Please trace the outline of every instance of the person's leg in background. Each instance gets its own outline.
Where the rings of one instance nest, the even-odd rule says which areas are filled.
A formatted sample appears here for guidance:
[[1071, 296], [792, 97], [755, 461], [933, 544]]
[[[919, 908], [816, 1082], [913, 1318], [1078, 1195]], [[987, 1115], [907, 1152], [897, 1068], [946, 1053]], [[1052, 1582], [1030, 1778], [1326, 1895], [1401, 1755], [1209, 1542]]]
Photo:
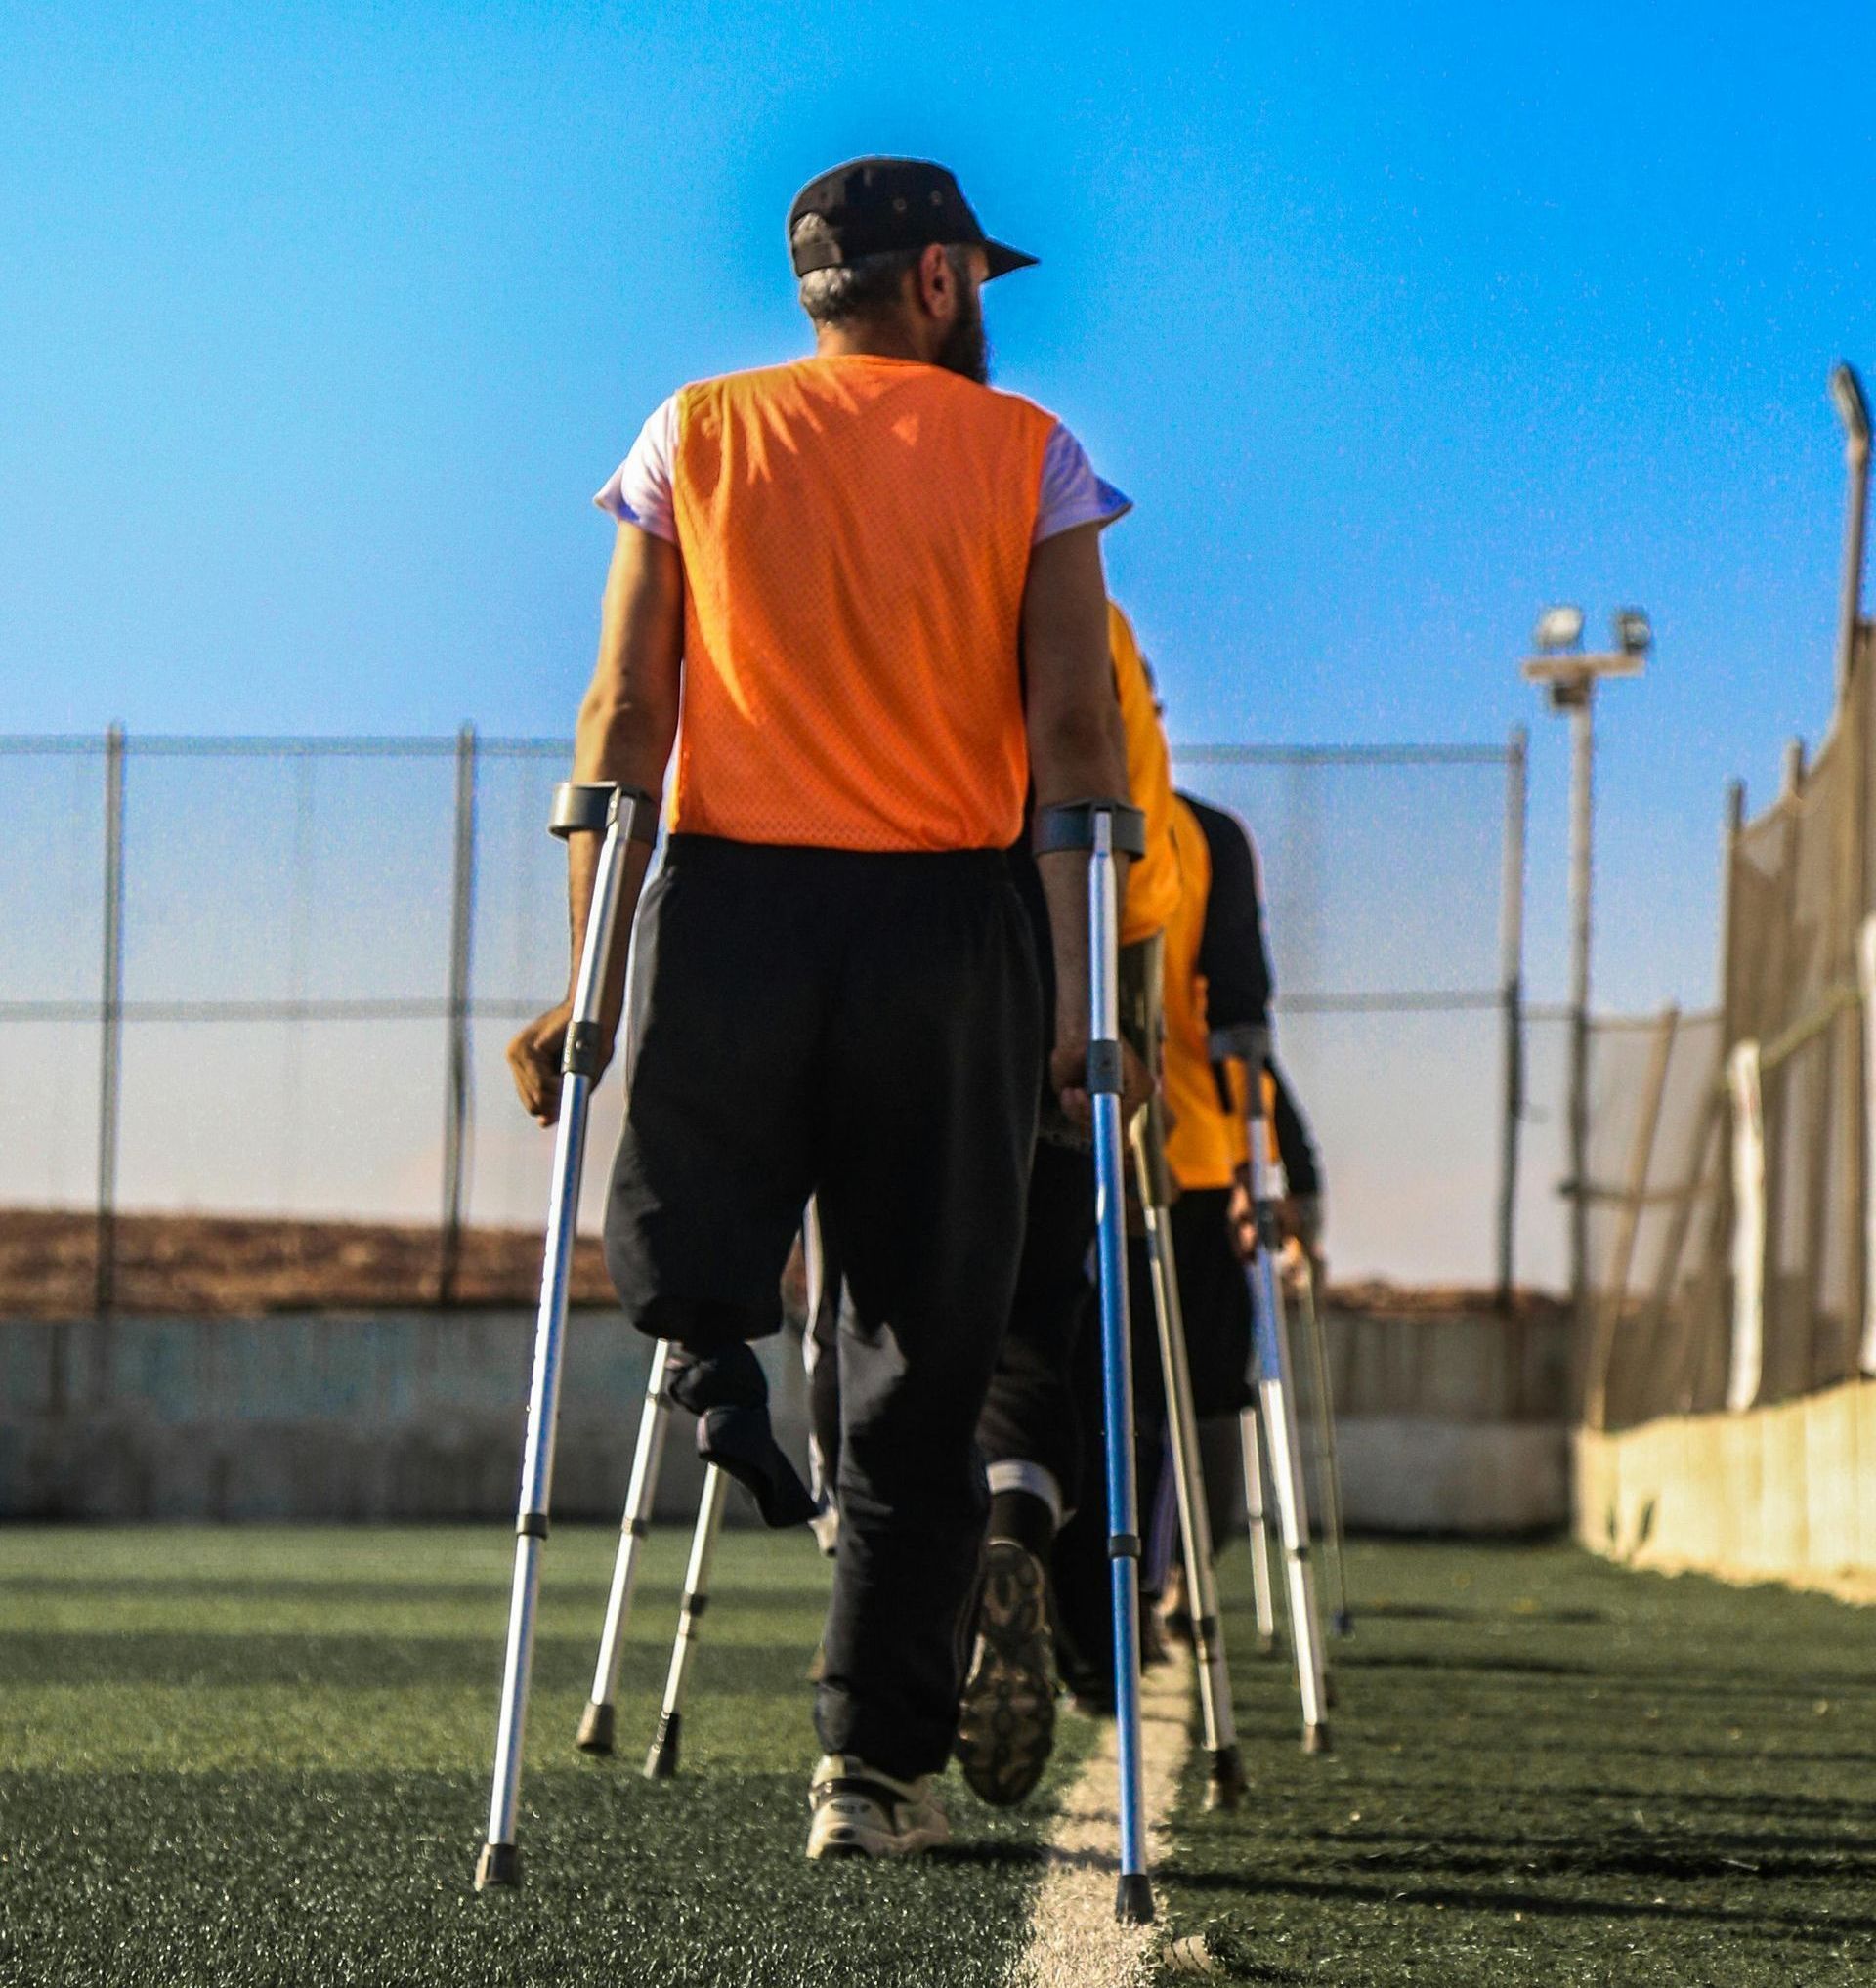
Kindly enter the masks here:
[[978, 1430], [991, 1495], [988, 1538], [972, 1652], [961, 1698], [958, 1755], [968, 1784], [984, 1798], [1002, 1805], [1022, 1799], [1039, 1781], [1053, 1744], [1056, 1678], [1050, 1632], [1047, 1570], [1054, 1541], [1082, 1483], [1086, 1410], [1075, 1388], [1075, 1365], [1092, 1311], [1088, 1257], [1095, 1225], [1092, 1155], [1062, 1124], [1038, 1137], [1031, 1173], [1027, 1215], [1008, 1327]]

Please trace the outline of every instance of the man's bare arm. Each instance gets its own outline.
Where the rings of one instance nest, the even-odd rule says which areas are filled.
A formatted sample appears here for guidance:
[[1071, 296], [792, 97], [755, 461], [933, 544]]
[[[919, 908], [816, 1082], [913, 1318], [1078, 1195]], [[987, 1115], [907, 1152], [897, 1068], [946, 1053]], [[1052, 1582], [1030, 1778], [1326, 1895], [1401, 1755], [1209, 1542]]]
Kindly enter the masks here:
[[[660, 795], [678, 724], [683, 634], [683, 571], [676, 547], [633, 526], [620, 524], [604, 595], [598, 659], [576, 720], [572, 777], [579, 783], [617, 783]], [[569, 997], [519, 1033], [507, 1056], [524, 1105], [542, 1123], [553, 1123], [559, 1104], [559, 1061], [593, 894], [600, 837], [580, 833], [569, 838], [570, 967]], [[625, 948], [617, 948], [602, 1010], [602, 1053], [609, 1059], [624, 999]], [[641, 889], [650, 853], [640, 845], [630, 846], [619, 909], [620, 931], [628, 930]]]
[[[1032, 552], [1022, 613], [1028, 743], [1037, 806], [1128, 795], [1125, 741], [1108, 645], [1106, 593], [1099, 547], [1099, 526], [1089, 524], [1046, 539]], [[1088, 1037], [1089, 996], [1086, 857], [1065, 852], [1039, 860], [1055, 953], [1057, 1005], [1052, 1079], [1070, 1104], [1079, 1104]], [[1117, 888], [1125, 891], [1125, 859], [1117, 861]]]

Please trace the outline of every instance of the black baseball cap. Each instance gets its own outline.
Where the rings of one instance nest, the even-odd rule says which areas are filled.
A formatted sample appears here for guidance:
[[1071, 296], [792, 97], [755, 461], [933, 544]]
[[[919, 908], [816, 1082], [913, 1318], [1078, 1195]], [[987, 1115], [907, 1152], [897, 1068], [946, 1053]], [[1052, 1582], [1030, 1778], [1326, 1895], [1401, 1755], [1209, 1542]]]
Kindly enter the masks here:
[[[869, 157], [848, 162], [815, 178], [796, 195], [789, 214], [789, 233], [795, 275], [840, 266], [864, 256], [897, 250], [917, 250], [933, 243], [976, 245], [987, 251], [991, 278], [1036, 263], [1038, 258], [987, 237], [951, 171], [933, 162], [890, 157]], [[826, 223], [827, 235], [796, 247], [792, 242], [796, 224], [810, 214]]]

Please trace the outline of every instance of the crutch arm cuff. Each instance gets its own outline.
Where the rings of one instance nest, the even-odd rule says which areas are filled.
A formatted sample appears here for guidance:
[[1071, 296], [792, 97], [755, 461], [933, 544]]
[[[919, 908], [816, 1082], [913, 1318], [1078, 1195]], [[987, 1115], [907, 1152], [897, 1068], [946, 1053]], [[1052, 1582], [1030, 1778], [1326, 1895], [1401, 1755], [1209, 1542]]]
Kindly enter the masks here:
[[1145, 814], [1123, 799], [1103, 798], [1052, 804], [1037, 809], [1032, 841], [1036, 856], [1077, 851], [1090, 851], [1095, 845], [1095, 819], [1104, 814], [1112, 820], [1112, 848], [1115, 854], [1137, 859], [1144, 856], [1146, 848]]
[[659, 810], [658, 798], [642, 789], [614, 783], [586, 783], [565, 782], [556, 785], [549, 823], [549, 832], [564, 840], [577, 832], [605, 832], [617, 814], [627, 839], [650, 846], [656, 841]]

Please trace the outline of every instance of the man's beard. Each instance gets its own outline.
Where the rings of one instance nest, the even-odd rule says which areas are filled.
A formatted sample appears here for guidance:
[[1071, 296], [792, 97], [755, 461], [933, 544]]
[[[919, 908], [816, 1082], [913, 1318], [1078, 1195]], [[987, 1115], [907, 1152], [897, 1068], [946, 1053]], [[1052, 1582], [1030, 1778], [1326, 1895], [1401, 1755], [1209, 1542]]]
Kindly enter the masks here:
[[980, 384], [988, 384], [991, 367], [991, 350], [983, 318], [980, 293], [976, 288], [961, 291], [959, 311], [935, 356], [935, 363]]

